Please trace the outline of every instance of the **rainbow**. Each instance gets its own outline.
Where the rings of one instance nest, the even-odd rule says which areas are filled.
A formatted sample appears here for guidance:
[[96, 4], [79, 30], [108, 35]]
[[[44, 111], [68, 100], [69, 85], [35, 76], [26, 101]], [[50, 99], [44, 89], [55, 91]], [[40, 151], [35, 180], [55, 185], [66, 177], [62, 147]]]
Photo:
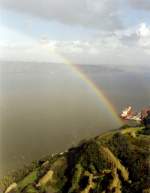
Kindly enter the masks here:
[[118, 113], [117, 113], [115, 108], [111, 102], [109, 101], [107, 97], [102, 90], [103, 89], [101, 89], [93, 82], [94, 81], [90, 79], [79, 67], [80, 66], [75, 65], [69, 60], [61, 54], [57, 52], [53, 49], [52, 50], [49, 46], [48, 49], [49, 47], [49, 51], [53, 52], [55, 55], [62, 59], [62, 63], [68, 66], [72, 72], [73, 71], [82, 81], [84, 81], [96, 95], [100, 101], [100, 102], [104, 104], [104, 105], [108, 111], [112, 116], [116, 122], [117, 123], [120, 125], [124, 124], [123, 123], [118, 115]]

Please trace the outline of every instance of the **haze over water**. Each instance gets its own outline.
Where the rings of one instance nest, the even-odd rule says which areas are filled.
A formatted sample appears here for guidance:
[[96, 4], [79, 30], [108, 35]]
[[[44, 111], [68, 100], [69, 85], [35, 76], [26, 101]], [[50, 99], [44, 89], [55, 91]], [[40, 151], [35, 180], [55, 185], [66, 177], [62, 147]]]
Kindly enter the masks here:
[[[100, 98], [98, 98], [92, 89], [75, 73], [68, 67], [62, 64], [34, 63], [15, 62], [9, 63], [1, 63], [0, 66], [1, 71], [0, 100], [1, 123], [0, 128], [1, 137], [0, 141], [2, 154], [0, 164], [1, 175], [6, 174], [9, 170], [18, 168], [19, 167], [26, 163], [50, 153], [54, 153], [64, 151], [69, 147], [78, 143], [81, 139], [94, 136], [108, 130], [118, 128], [119, 125], [103, 103]], [[150, 95], [150, 87], [149, 83], [150, 79], [149, 70], [140, 68], [138, 69], [134, 68], [129, 71], [125, 68], [121, 68], [117, 67], [113, 68], [109, 67], [92, 65], [79, 66], [85, 74], [92, 79], [95, 83], [105, 94], [109, 100], [115, 106], [118, 113], [127, 105], [132, 105], [137, 110], [149, 105]]]

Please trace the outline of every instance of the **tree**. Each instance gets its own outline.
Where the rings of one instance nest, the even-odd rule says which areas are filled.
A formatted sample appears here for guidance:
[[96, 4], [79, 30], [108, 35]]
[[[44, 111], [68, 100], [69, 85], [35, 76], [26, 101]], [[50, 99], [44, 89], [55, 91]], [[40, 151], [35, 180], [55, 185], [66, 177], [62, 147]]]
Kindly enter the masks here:
[[149, 112], [148, 110], [147, 115], [143, 120], [143, 122], [146, 128], [149, 129], [150, 129], [150, 110]]

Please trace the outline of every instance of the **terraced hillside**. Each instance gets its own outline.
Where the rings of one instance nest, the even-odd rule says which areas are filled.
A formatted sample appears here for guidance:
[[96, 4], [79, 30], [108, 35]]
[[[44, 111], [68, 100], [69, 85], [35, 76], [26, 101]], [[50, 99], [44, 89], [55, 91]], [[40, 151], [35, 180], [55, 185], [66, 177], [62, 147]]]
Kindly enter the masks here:
[[6, 177], [0, 182], [0, 192], [11, 193], [150, 193], [150, 139], [149, 130], [142, 127], [136, 127], [134, 128], [128, 127], [126, 128], [106, 133], [91, 139], [83, 140], [78, 146], [71, 148], [66, 152], [51, 156], [46, 157], [33, 163], [33, 164]]

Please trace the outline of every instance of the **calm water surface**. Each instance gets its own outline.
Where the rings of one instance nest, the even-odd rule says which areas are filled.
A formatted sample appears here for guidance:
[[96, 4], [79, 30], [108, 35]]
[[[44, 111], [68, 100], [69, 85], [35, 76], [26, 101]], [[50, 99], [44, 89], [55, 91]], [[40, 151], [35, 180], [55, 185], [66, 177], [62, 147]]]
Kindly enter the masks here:
[[[0, 165], [0, 174], [1, 176], [5, 174], [10, 170], [15, 169], [32, 160], [37, 159], [44, 155], [51, 153], [63, 151], [67, 148], [75, 144], [84, 138], [94, 136], [102, 132], [119, 127], [119, 125], [114, 119], [111, 112], [109, 112], [105, 105], [96, 95], [93, 91], [84, 81], [79, 79], [78, 75], [63, 64], [29, 63], [0, 63], [0, 70], [1, 74], [0, 83], [0, 119], [1, 123], [0, 128], [0, 150], [1, 154]], [[150, 104], [150, 74], [148, 69], [144, 71], [140, 69], [135, 71], [132, 69], [131, 71], [124, 69], [117, 69], [95, 66], [82, 66], [82, 71], [95, 82], [95, 83], [105, 94], [114, 105], [118, 113], [124, 106], [132, 104], [137, 111], [141, 108]]]

